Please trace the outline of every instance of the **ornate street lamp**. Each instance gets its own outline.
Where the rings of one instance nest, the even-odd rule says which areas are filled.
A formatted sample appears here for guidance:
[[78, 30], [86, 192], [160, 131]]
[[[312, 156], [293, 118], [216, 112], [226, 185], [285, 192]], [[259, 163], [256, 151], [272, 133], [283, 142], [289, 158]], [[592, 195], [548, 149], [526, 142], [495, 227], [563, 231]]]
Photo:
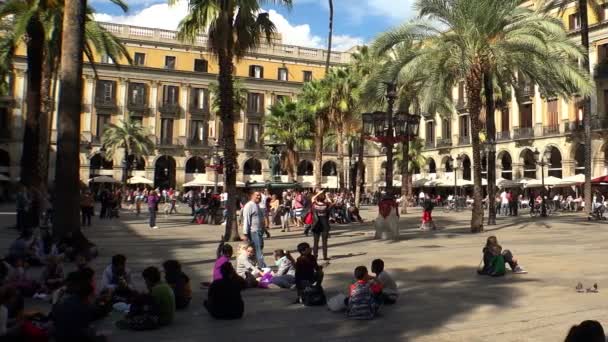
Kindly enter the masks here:
[[542, 187], [541, 210], [541, 217], [547, 217], [546, 200], [546, 192], [544, 180], [544, 167], [550, 164], [550, 160], [551, 154], [549, 150], [545, 150], [542, 157], [540, 151], [536, 148], [534, 152], [535, 161], [537, 165], [541, 167], [541, 183]]

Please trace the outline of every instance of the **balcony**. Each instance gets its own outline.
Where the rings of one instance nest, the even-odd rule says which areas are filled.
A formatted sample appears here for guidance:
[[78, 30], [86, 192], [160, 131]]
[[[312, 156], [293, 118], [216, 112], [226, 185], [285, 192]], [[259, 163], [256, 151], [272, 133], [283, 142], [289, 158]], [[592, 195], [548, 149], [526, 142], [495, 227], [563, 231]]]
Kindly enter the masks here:
[[471, 140], [470, 136], [459, 136], [458, 141], [458, 143], [460, 146], [465, 145], [469, 145], [471, 144]]
[[181, 110], [179, 103], [164, 103], [160, 104], [159, 109], [158, 109], [160, 113], [166, 116], [177, 116], [180, 114]]
[[543, 134], [543, 136], [548, 136], [559, 135], [560, 133], [559, 125], [558, 124], [554, 124], [554, 125], [543, 126], [542, 132]]
[[466, 101], [459, 99], [457, 103], [456, 102], [456, 107], [457, 111], [463, 113], [461, 112], [466, 112], [468, 108], [467, 105]]
[[594, 70], [594, 78], [599, 79], [607, 79], [608, 77], [608, 61], [604, 60], [595, 65]]
[[136, 102], [138, 103], [132, 102], [128, 102], [127, 107], [128, 111], [141, 113], [145, 116], [147, 114], [149, 109], [147, 103], [144, 101], [140, 102]]
[[592, 130], [603, 130], [608, 129], [608, 118], [592, 118], [591, 121], [591, 126]]
[[104, 99], [102, 98], [96, 98], [95, 101], [95, 106], [98, 111], [112, 112], [116, 112], [118, 109], [117, 103], [115, 98]]
[[210, 112], [208, 107], [201, 108], [193, 104], [192, 104], [189, 109], [191, 115], [200, 116], [208, 116]]
[[247, 140], [249, 141], [245, 141], [245, 148], [250, 149], [263, 149], [263, 146], [261, 142], [259, 141]]
[[431, 149], [435, 148], [435, 141], [433, 140], [426, 140], [425, 143], [425, 148], [427, 149]]
[[452, 145], [452, 140], [448, 138], [444, 138], [446, 139], [438, 139], [437, 142], [437, 146], [438, 148], [447, 147], [451, 147]]
[[534, 137], [534, 128], [532, 127], [515, 127], [514, 130], [514, 134], [513, 139], [529, 139]]
[[511, 136], [510, 131], [502, 131], [496, 133], [496, 140], [499, 141], [506, 141], [511, 140]]
[[264, 112], [261, 112], [255, 109], [250, 109], [249, 107], [246, 111], [246, 116], [249, 118], [261, 118], [264, 116]]
[[179, 142], [177, 138], [169, 137], [157, 137], [156, 140], [157, 147], [161, 148], [165, 147], [169, 147], [170, 148], [175, 147], [179, 145]]
[[187, 146], [190, 148], [204, 148], [208, 147], [208, 143], [207, 139], [191, 138], [190, 137], [187, 141]]

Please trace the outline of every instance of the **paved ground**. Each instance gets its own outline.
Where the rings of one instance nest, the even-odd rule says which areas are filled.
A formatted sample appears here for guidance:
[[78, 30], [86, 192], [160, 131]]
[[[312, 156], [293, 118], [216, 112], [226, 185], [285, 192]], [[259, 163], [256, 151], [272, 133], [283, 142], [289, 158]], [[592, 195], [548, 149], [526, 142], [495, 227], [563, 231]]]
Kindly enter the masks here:
[[[401, 297], [397, 305], [383, 308], [382, 316], [371, 322], [354, 322], [320, 307], [314, 308], [291, 305], [296, 293], [288, 290], [248, 290], [244, 292], [246, 311], [244, 319], [233, 322], [213, 321], [201, 306], [206, 293], [196, 289], [190, 310], [178, 313], [175, 325], [157, 331], [135, 333], [116, 330], [112, 324], [119, 318], [116, 314], [100, 323], [100, 329], [109, 334], [111, 341], [267, 341], [271, 340], [314, 341], [562, 341], [570, 325], [586, 319], [597, 319], [608, 329], [608, 286], [608, 265], [605, 261], [605, 252], [608, 247], [608, 224], [588, 221], [578, 215], [563, 215], [546, 219], [531, 219], [526, 216], [515, 218], [499, 218], [499, 224], [482, 234], [470, 235], [467, 226], [471, 212], [444, 214], [439, 210], [434, 214], [438, 225], [447, 228], [439, 232], [421, 232], [417, 230], [420, 212], [414, 211], [401, 220], [402, 239], [397, 242], [375, 241], [370, 236], [372, 225], [333, 226], [330, 244], [331, 263], [326, 269], [325, 287], [329, 296], [346, 290], [356, 265], [369, 265], [373, 258], [383, 258], [389, 270], [400, 286]], [[176, 258], [183, 263], [194, 284], [209, 279], [221, 228], [217, 226], [190, 225], [186, 216], [159, 219], [160, 230], [149, 230], [144, 221], [126, 213], [120, 220], [98, 222], [86, 232], [101, 248], [101, 256], [93, 264], [99, 274], [114, 253], [127, 253], [129, 266], [137, 275], [136, 280], [143, 289], [140, 273], [147, 265], [158, 265], [168, 258]], [[487, 236], [496, 234], [504, 248], [511, 249], [529, 271], [528, 275], [509, 275], [498, 279], [476, 276], [475, 271], [481, 257], [481, 249]], [[267, 258], [270, 262], [269, 252], [277, 248], [295, 249], [296, 244], [307, 239], [299, 232], [281, 233], [276, 229], [266, 246]], [[573, 289], [579, 280], [589, 287], [596, 282], [600, 285], [600, 294], [579, 294]], [[0, 228], [0, 251], [14, 238], [15, 231]], [[13, 215], [0, 215], [0, 227], [12, 225]], [[366, 210], [363, 216], [372, 217], [374, 213]]]

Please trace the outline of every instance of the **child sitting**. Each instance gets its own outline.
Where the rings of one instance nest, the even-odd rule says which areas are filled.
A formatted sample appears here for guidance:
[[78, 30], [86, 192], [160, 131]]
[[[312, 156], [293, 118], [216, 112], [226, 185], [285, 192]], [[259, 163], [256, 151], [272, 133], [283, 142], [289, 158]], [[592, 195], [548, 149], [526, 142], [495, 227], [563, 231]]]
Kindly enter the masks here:
[[172, 289], [174, 294], [176, 305], [176, 310], [185, 309], [189, 304], [192, 298], [192, 292], [189, 277], [182, 271], [180, 262], [174, 260], [168, 260], [163, 263], [163, 267], [165, 275], [165, 281]]
[[306, 288], [315, 284], [320, 286], [323, 279], [323, 274], [322, 267], [318, 265], [316, 257], [312, 254], [312, 250], [309, 244], [305, 242], [298, 244], [297, 249], [300, 254], [296, 262], [295, 269], [295, 283], [298, 296], [297, 303], [302, 303], [302, 297], [303, 293]]
[[113, 303], [120, 302], [128, 302], [135, 293], [132, 286], [130, 270], [126, 266], [126, 256], [119, 254], [113, 256], [111, 264], [105, 269], [102, 278], [102, 284], [101, 288], [102, 292], [110, 292]]
[[290, 253], [281, 249], [279, 249], [274, 251], [274, 256], [276, 261], [277, 271], [273, 274], [273, 278], [271, 279], [271, 283], [278, 286], [282, 288], [288, 288], [292, 287], [295, 283], [295, 268], [294, 266], [295, 262], [293, 258]]
[[248, 288], [257, 287], [258, 285], [258, 278], [262, 277], [263, 271], [257, 266], [256, 252], [254, 246], [250, 244], [241, 245], [240, 254], [237, 258], [237, 266], [236, 270], [237, 274], [245, 280]]
[[382, 285], [382, 293], [381, 298], [383, 304], [394, 304], [398, 298], [399, 294], [397, 290], [397, 284], [392, 278], [384, 269], [384, 263], [382, 259], [374, 259], [371, 265], [371, 269], [374, 274], [375, 272], [375, 282]]
[[39, 293], [44, 294], [49, 294], [63, 286], [64, 278], [64, 271], [61, 262], [60, 258], [56, 256], [52, 256], [47, 259], [47, 263], [42, 273], [41, 278], [41, 282], [42, 286]]
[[355, 268], [354, 274], [356, 282], [350, 286], [349, 293], [349, 297], [347, 300], [347, 317], [351, 319], [362, 320], [369, 320], [374, 318], [380, 306], [379, 300], [379, 296], [382, 292], [382, 284], [372, 281], [365, 266], [359, 266]]

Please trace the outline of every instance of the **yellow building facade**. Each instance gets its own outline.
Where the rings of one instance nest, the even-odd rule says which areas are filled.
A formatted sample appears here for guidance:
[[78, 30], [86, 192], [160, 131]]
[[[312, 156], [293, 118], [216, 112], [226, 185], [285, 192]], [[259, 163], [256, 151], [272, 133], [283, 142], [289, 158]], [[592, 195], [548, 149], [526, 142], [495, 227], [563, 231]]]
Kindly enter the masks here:
[[[99, 175], [107, 175], [121, 180], [125, 155], [121, 152], [114, 156], [104, 156], [101, 150], [101, 135], [109, 123], [117, 124], [128, 117], [140, 121], [155, 144], [154, 154], [136, 161], [132, 173], [155, 181], [157, 187], [178, 187], [199, 174], [205, 174], [210, 181], [215, 181], [214, 171], [209, 168], [215, 145], [222, 132], [220, 120], [211, 109], [213, 99], [209, 89], [210, 85], [217, 82], [218, 63], [206, 47], [206, 37], [201, 36], [192, 44], [184, 44], [178, 40], [174, 31], [105, 23], [104, 27], [123, 41], [133, 60], [130, 66], [125, 60], [113, 61], [106, 56], [96, 56], [97, 77], [88, 62], [84, 69], [83, 110], [81, 116], [81, 179], [86, 180]], [[263, 145], [263, 120], [268, 108], [282, 98], [295, 98], [305, 82], [324, 77], [326, 55], [324, 50], [282, 44], [278, 35], [270, 45], [264, 44], [235, 63], [235, 77], [240, 80], [247, 93], [247, 105], [237, 116], [235, 127], [239, 166], [237, 180], [241, 182], [269, 180], [267, 149]], [[0, 99], [0, 125], [0, 171], [13, 180], [18, 179], [25, 110], [26, 76], [25, 49], [19, 48], [15, 60], [15, 72], [12, 78], [12, 92], [9, 97]], [[297, 181], [312, 184], [313, 151], [302, 151]], [[329, 186], [337, 185], [335, 151], [328, 151], [324, 168], [324, 182]], [[334, 65], [347, 64], [350, 53], [332, 52], [331, 61]], [[52, 124], [52, 152], [56, 138], [56, 114]], [[50, 163], [53, 170], [54, 152]]]

